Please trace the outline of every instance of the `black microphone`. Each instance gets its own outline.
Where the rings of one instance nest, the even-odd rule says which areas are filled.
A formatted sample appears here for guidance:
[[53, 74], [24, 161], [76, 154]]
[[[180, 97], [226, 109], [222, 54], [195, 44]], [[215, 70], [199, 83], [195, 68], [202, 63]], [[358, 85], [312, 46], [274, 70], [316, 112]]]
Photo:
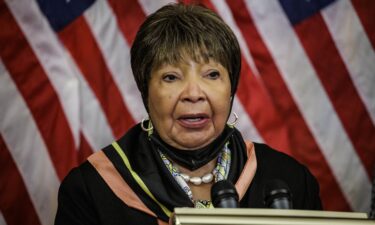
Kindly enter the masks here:
[[264, 194], [263, 192], [265, 206], [269, 208], [280, 209], [291, 209], [293, 208], [292, 203], [292, 195], [288, 186], [284, 181], [276, 179], [266, 182], [266, 183], [264, 187]]
[[212, 186], [211, 191], [211, 197], [214, 207], [219, 208], [238, 208], [239, 206], [238, 200], [239, 198], [238, 194], [233, 184], [229, 181], [225, 180], [222, 180], [217, 182]]

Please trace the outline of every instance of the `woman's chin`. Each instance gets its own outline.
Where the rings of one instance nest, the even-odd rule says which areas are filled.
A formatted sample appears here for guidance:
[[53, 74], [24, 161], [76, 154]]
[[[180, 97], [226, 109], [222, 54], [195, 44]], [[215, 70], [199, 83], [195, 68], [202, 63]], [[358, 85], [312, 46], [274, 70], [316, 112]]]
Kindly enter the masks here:
[[210, 136], [206, 136], [203, 134], [199, 134], [201, 135], [191, 135], [182, 139], [176, 141], [176, 144], [180, 145], [177, 148], [184, 150], [196, 150], [204, 147], [211, 143], [211, 142], [216, 138], [211, 135]]
[[214, 126], [213, 123], [207, 123], [203, 126], [199, 128], [188, 128], [183, 126], [179, 123], [175, 123], [172, 129], [170, 129], [170, 132], [159, 132], [159, 134], [164, 141], [170, 145], [176, 148], [183, 150], [194, 150], [202, 148], [208, 145], [213, 141], [219, 136], [223, 129], [216, 129], [221, 126]]

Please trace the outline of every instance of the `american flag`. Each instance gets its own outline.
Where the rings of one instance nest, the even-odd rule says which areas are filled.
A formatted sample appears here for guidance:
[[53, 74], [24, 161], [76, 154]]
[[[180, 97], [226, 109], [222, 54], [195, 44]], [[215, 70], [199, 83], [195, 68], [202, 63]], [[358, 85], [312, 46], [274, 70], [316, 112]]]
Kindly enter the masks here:
[[[0, 225], [52, 225], [57, 207], [57, 193], [60, 182], [71, 168], [84, 161], [89, 154], [102, 148], [121, 136], [132, 126], [147, 115], [131, 72], [129, 50], [139, 25], [144, 21], [145, 17], [170, 1], [158, 0], [84, 0], [79, 1], [61, 0], [0, 0]], [[250, 0], [223, 1], [217, 0], [202, 0], [201, 3], [217, 12], [236, 34], [242, 50], [242, 69], [239, 87], [233, 109], [240, 117], [238, 127], [246, 139], [266, 143], [293, 156], [306, 165], [319, 180], [324, 210], [369, 212], [370, 203], [371, 180], [374, 175], [375, 151], [375, 0], [274, 0], [270, 1]]]

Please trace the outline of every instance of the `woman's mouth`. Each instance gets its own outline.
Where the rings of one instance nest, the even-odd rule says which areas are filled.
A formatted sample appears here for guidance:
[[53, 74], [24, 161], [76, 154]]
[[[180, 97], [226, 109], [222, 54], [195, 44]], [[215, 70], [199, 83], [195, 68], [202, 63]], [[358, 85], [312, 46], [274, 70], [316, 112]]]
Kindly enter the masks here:
[[178, 121], [180, 125], [186, 128], [195, 129], [203, 128], [208, 122], [209, 120], [209, 116], [205, 114], [190, 114], [186, 115], [183, 115], [178, 118]]

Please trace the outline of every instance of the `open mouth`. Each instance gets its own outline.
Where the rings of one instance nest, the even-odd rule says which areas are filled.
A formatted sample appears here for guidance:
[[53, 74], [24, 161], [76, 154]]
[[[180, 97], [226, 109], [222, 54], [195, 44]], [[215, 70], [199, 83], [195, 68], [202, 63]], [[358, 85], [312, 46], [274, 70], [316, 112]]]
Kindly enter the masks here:
[[185, 120], [191, 122], [197, 122], [202, 120], [203, 119], [205, 118], [203, 117], [185, 117], [187, 118], [182, 118], [180, 119]]
[[189, 115], [182, 115], [182, 116], [178, 118], [178, 120], [182, 126], [189, 128], [199, 128], [203, 127], [207, 123], [209, 119], [208, 115], [204, 114], [191, 114]]

